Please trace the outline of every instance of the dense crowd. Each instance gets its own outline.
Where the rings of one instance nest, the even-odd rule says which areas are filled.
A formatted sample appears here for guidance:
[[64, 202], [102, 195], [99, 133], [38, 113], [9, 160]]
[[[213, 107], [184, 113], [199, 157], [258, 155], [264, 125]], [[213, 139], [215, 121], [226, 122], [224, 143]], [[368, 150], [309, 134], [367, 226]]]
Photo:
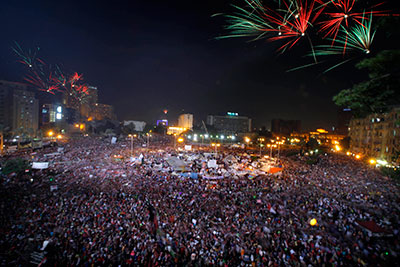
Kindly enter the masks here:
[[[310, 166], [302, 156], [282, 157], [284, 168], [278, 175], [260, 175], [255, 178], [226, 176], [217, 180], [202, 179], [201, 175], [196, 179], [177, 174], [167, 161], [167, 157], [181, 153], [167, 146], [168, 142], [161, 139], [150, 147], [141, 147], [147, 140], [135, 140], [134, 158], [140, 158], [140, 164], [132, 163], [130, 156], [130, 139], [113, 144], [108, 140], [87, 137], [70, 141], [56, 154], [57, 148], [48, 148], [23, 155], [32, 162], [50, 162], [49, 169], [37, 170], [18, 176], [12, 174], [1, 178], [1, 195], [0, 264], [5, 265], [26, 265], [35, 261], [31, 253], [40, 253], [42, 264], [50, 266], [118, 266], [134, 265], [147, 266], [312, 266], [331, 265], [374, 266], [395, 265], [400, 252], [399, 235], [399, 189], [390, 179], [357, 161], [337, 155], [320, 155], [318, 163]], [[244, 164], [252, 164], [253, 157], [227, 149], [222, 149], [214, 157], [222, 167], [228, 154]], [[189, 163], [190, 172], [207, 173], [207, 165], [199, 158]], [[361, 227], [359, 222], [374, 222], [382, 230], [378, 233]], [[317, 225], [310, 226], [310, 219], [316, 219]], [[190, 154], [201, 154], [208, 151], [197, 151]]]

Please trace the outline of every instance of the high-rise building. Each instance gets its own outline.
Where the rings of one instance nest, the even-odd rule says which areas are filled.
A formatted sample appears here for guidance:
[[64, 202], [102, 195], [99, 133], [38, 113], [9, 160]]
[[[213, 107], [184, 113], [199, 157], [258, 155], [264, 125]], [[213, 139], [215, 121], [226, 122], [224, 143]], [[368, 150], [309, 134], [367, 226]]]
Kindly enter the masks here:
[[251, 119], [247, 117], [243, 116], [239, 116], [239, 114], [237, 113], [231, 112], [227, 112], [227, 114], [225, 115], [208, 115], [207, 118], [207, 124], [213, 126], [214, 128], [222, 133], [227, 134], [243, 133], [250, 132], [251, 130]]
[[115, 116], [113, 108], [111, 105], [103, 104], [99, 103], [95, 103], [94, 107], [93, 118], [93, 119], [98, 120], [102, 120], [107, 119], [114, 120], [115, 118]]
[[182, 128], [191, 129], [193, 128], [193, 114], [181, 114], [178, 119], [178, 126]]
[[13, 87], [9, 86], [8, 81], [7, 83], [4, 81], [0, 81], [0, 126], [1, 128], [11, 130], [12, 126], [12, 113], [13, 93]]
[[64, 107], [59, 104], [42, 104], [40, 112], [41, 116], [40, 121], [42, 126], [49, 123], [53, 123], [60, 122], [64, 121]]
[[351, 151], [379, 159], [388, 161], [389, 163], [393, 161], [398, 161], [398, 154], [400, 151], [400, 107], [397, 107], [386, 113], [372, 114], [362, 119], [351, 119], [349, 126], [350, 147]]
[[93, 113], [95, 113], [96, 105], [94, 104], [98, 103], [98, 92], [97, 87], [92, 86], [88, 86], [88, 93], [89, 95], [84, 103], [82, 103], [80, 108], [80, 112], [82, 116], [88, 118], [93, 117]]
[[27, 86], [21, 83], [5, 81], [0, 81], [0, 124], [2, 124], [4, 128], [7, 128], [13, 132], [24, 133], [32, 135], [37, 131], [39, 118], [38, 101], [35, 97], [34, 93], [27, 90]]
[[301, 131], [301, 121], [299, 120], [290, 120], [276, 119], [272, 119], [271, 124], [271, 132], [275, 134], [280, 134], [289, 135], [293, 133], [300, 133]]
[[337, 127], [335, 130], [336, 133], [346, 135], [348, 134], [348, 130], [350, 121], [352, 117], [352, 113], [351, 109], [345, 108], [347, 109], [342, 109], [338, 111], [337, 123]]

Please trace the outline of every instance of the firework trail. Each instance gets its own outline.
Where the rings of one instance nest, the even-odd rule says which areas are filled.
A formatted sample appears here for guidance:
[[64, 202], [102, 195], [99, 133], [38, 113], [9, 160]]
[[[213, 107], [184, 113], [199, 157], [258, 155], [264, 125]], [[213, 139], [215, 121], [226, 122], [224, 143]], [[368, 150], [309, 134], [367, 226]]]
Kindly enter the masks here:
[[[339, 55], [356, 54], [361, 51], [364, 56], [370, 53], [370, 49], [375, 33], [372, 29], [372, 18], [376, 16], [398, 16], [398, 14], [392, 14], [388, 11], [377, 11], [384, 3], [379, 3], [357, 11], [357, 1], [353, 0], [277, 0], [273, 1], [249, 0], [244, 0], [245, 7], [233, 6], [235, 12], [231, 14], [215, 14], [225, 16], [227, 23], [225, 29], [229, 33], [215, 39], [221, 39], [235, 37], [250, 37], [254, 40], [265, 39], [272, 42], [282, 42], [277, 51], [282, 53], [293, 47], [302, 39], [307, 39], [310, 45], [314, 63], [302, 66], [307, 67], [318, 64], [316, 56]], [[319, 37], [319, 42], [326, 40], [330, 41], [330, 45], [319, 45], [314, 47], [312, 37]], [[343, 64], [352, 59], [350, 58], [333, 67]], [[299, 67], [291, 70], [303, 68]]]
[[320, 26], [319, 32], [323, 33], [323, 38], [331, 37], [333, 42], [335, 41], [340, 29], [344, 26], [347, 30], [351, 25], [351, 23], [362, 25], [364, 20], [369, 19], [365, 15], [366, 13], [372, 16], [389, 16], [388, 11], [374, 11], [374, 9], [384, 4], [383, 3], [379, 3], [369, 8], [368, 11], [358, 12], [354, 11], [355, 0], [330, 0], [329, 11], [324, 13], [327, 20], [319, 22]]
[[13, 42], [16, 44], [12, 47], [11, 47], [14, 52], [19, 58], [18, 62], [19, 62], [28, 67], [29, 68], [34, 68], [39, 62], [40, 64], [42, 63], [40, 59], [37, 58], [37, 55], [40, 49], [39, 47], [33, 50], [24, 51], [21, 47], [17, 42]]
[[315, 55], [319, 56], [340, 55], [344, 55], [345, 52], [351, 56], [351, 57], [337, 64], [325, 71], [327, 72], [356, 58], [361, 56], [366, 55], [371, 53], [371, 47], [375, 36], [376, 30], [372, 30], [372, 13], [369, 18], [365, 18], [361, 20], [360, 24], [357, 24], [347, 29], [342, 25], [341, 30], [342, 35], [339, 35], [334, 41], [334, 45], [323, 45], [317, 46], [314, 52]]
[[297, 0], [283, 1], [285, 0], [278, 1], [278, 6], [276, 9], [263, 5], [260, 0], [244, 0], [248, 7], [244, 8], [233, 6], [237, 11], [232, 15], [224, 15], [227, 19], [229, 24], [224, 28], [231, 33], [217, 38], [218, 39], [237, 37], [251, 37], [255, 40], [264, 38], [270, 41], [284, 41], [284, 44], [279, 47], [278, 51], [282, 52], [293, 47], [306, 33], [309, 27], [312, 27], [312, 23], [316, 20], [323, 10], [325, 3], [320, 0], [312, 0], [306, 1]]
[[89, 97], [89, 93], [88, 86], [83, 83], [83, 75], [76, 72], [69, 76], [65, 74], [58, 65], [52, 66], [47, 64], [38, 57], [39, 48], [25, 52], [17, 42], [15, 42], [15, 47], [11, 47], [20, 60], [17, 61], [28, 67], [28, 74], [25, 75], [23, 79], [33, 87], [40, 91], [46, 92], [54, 95], [55, 93], [60, 92], [67, 94], [75, 101], [81, 103], [86, 102]]

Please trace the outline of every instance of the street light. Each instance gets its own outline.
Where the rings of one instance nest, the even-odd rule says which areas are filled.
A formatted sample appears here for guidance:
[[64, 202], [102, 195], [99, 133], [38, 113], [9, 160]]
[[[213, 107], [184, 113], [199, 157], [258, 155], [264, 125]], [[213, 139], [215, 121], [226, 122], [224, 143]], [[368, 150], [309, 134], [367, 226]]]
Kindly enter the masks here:
[[280, 156], [280, 144], [283, 144], [283, 141], [279, 142], [277, 142], [278, 144], [278, 160]]
[[217, 155], [217, 147], [220, 147], [220, 144], [218, 143], [212, 143], [211, 146], [215, 147], [215, 152]]
[[264, 138], [260, 138], [258, 139], [259, 141], [259, 152], [261, 158], [261, 154], [262, 142], [266, 141], [265, 140]]
[[249, 137], [248, 137], [245, 137], [244, 140], [248, 145], [251, 140]]
[[270, 148], [270, 158], [272, 158], [272, 146], [273, 145], [269, 144], [266, 146]]
[[48, 136], [51, 137], [54, 135], [54, 132], [50, 130], [48, 133]]

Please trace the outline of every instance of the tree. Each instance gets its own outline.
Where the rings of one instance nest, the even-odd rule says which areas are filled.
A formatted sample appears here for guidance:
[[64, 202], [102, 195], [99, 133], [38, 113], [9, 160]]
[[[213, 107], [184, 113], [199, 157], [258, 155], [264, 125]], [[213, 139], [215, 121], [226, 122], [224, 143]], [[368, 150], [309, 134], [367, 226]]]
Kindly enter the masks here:
[[351, 138], [348, 136], [344, 138], [340, 141], [340, 147], [341, 145], [342, 149], [347, 150], [350, 148], [350, 142]]
[[356, 65], [356, 69], [367, 69], [369, 73], [369, 80], [356, 84], [350, 89], [346, 89], [339, 92], [340, 93], [332, 98], [336, 105], [347, 107], [352, 109], [356, 117], [363, 117], [371, 113], [382, 112], [386, 111], [391, 106], [400, 104], [400, 50], [386, 50], [380, 52], [374, 57], [363, 60]]
[[318, 148], [319, 146], [319, 145], [318, 141], [314, 138], [313, 139], [312, 136], [306, 144], [306, 148], [310, 150], [313, 150]]

